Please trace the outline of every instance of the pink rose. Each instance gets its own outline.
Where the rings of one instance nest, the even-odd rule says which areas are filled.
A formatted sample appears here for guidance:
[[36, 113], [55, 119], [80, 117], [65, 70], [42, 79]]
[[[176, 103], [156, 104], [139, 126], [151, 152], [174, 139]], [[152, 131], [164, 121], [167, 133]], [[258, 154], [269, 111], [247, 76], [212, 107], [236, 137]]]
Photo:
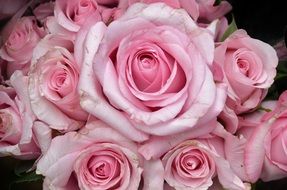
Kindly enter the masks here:
[[44, 185], [44, 189], [65, 189], [69, 190], [74, 189], [83, 189], [87, 190], [94, 189], [104, 190], [109, 189], [113, 189], [134, 190], [139, 188], [142, 170], [142, 162], [141, 158], [137, 153], [137, 145], [110, 128], [100, 121], [92, 121], [78, 132], [69, 132], [62, 136], [55, 137], [52, 142], [47, 152], [39, 161], [37, 165], [37, 173], [41, 174], [45, 176]]
[[241, 30], [238, 30], [216, 48], [215, 53], [215, 64], [218, 64], [221, 68], [224, 74], [223, 80], [228, 86], [228, 91], [227, 106], [237, 114], [251, 110], [258, 106], [266, 94], [267, 90], [273, 82], [276, 72], [276, 68], [278, 61], [275, 50], [269, 45], [261, 41], [252, 38], [247, 35], [245, 31]]
[[[146, 142], [139, 147], [139, 152], [148, 160], [150, 159], [155, 160], [159, 158], [162, 158], [165, 170], [165, 179], [169, 185], [165, 189], [202, 189], [215, 188], [219, 186], [216, 182], [218, 180], [223, 187], [229, 189], [250, 189], [248, 184], [244, 184], [232, 169], [230, 164], [225, 156], [226, 152], [225, 147], [226, 142], [224, 136], [217, 136], [219, 129], [224, 128], [215, 120], [204, 125], [213, 126], [209, 128], [216, 129], [209, 134], [196, 139], [195, 136], [192, 132], [188, 132], [162, 137], [153, 136], [148, 142]], [[215, 181], [216, 184], [212, 183]]]
[[55, 3], [55, 10], [54, 12], [57, 23], [67, 30], [73, 32], [78, 32], [83, 24], [88, 20], [100, 21], [101, 17], [99, 13], [97, 2], [96, 0], [68, 0], [70, 1], [62, 0], [56, 0]]
[[11, 155], [21, 159], [31, 159], [35, 158], [40, 155], [40, 150], [36, 145], [34, 140], [33, 129], [35, 117], [31, 111], [28, 96], [28, 78], [24, 76], [20, 71], [16, 71], [11, 77], [10, 82], [13, 88], [9, 87], [0, 86], [0, 156], [6, 156]]
[[87, 118], [87, 113], [81, 109], [79, 102], [81, 101], [77, 91], [77, 87], [79, 78], [80, 67], [75, 61], [73, 53], [73, 43], [65, 37], [56, 35], [47, 35], [36, 47], [33, 56], [31, 70], [29, 74], [29, 93], [32, 110], [38, 118], [48, 124], [53, 128], [59, 130], [73, 130], [78, 128], [83, 125]]
[[[213, 180], [216, 180], [216, 176], [220, 183], [224, 188], [229, 189], [248, 189], [247, 187], [233, 171], [230, 166], [229, 162], [225, 159], [224, 144], [224, 139], [218, 137], [212, 134], [205, 138], [190, 139], [182, 142], [170, 150], [163, 156], [162, 160], [165, 170], [165, 179], [168, 184], [175, 189], [208, 189], [213, 187]], [[152, 148], [160, 149], [159, 143], [158, 146]]]
[[161, 3], [147, 5], [138, 3], [133, 5], [119, 20], [113, 22], [105, 29], [100, 23], [90, 29], [86, 39], [86, 45], [78, 44], [74, 46], [83, 48], [83, 56], [76, 59], [83, 60], [81, 77], [79, 87], [81, 95], [81, 104], [84, 109], [135, 141], [142, 141], [148, 139], [142, 132], [149, 134], [164, 136], [184, 131], [195, 130], [197, 124], [205, 123], [216, 117], [223, 107], [226, 95], [225, 86], [214, 82], [212, 74], [209, 68], [213, 60], [214, 43], [212, 35], [204, 29], [198, 27], [185, 11], [171, 8]]
[[21, 17], [15, 24], [12, 31], [4, 31], [8, 34], [2, 34], [8, 36], [8, 38], [3, 45], [0, 51], [0, 55], [3, 59], [14, 63], [18, 65], [23, 65], [27, 63], [31, 60], [34, 47], [35, 47], [44, 34], [42, 30], [37, 26], [36, 21], [34, 17]]
[[284, 148], [285, 144], [287, 127], [286, 129], [286, 101], [284, 106], [280, 101], [287, 95], [284, 92], [277, 103], [274, 101], [263, 102], [261, 109], [251, 114], [249, 114], [241, 118], [239, 124], [240, 128], [237, 133], [239, 138], [228, 136], [228, 141], [226, 149], [227, 157], [230, 162], [234, 170], [244, 181], [255, 182], [260, 178], [264, 181], [269, 181], [282, 178], [287, 176], [287, 162], [286, 158], [287, 153]]
[[[287, 119], [286, 120], [287, 102], [286, 104], [287, 90], [280, 95], [280, 97], [275, 107], [273, 103], [273, 105], [268, 107], [267, 112], [261, 119], [261, 124], [255, 128], [252, 134], [247, 140], [246, 153], [248, 155], [246, 163], [249, 165], [256, 160], [257, 164], [250, 167], [247, 174], [254, 180], [259, 178], [259, 177], [265, 181], [269, 181], [282, 178], [287, 176], [287, 162], [286, 141], [287, 129], [286, 125]], [[261, 174], [259, 171], [262, 169]], [[268, 111], [268, 109], [273, 111]], [[253, 153], [257, 152], [257, 154]]]

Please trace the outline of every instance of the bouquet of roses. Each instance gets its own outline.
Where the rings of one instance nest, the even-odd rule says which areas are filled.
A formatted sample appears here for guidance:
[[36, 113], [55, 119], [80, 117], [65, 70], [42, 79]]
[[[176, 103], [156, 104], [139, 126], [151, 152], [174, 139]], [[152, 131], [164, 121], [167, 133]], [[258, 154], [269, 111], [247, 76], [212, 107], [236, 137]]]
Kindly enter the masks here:
[[[7, 2], [1, 1], [0, 20], [7, 21], [1, 28], [0, 57], [0, 156], [12, 156], [18, 159], [34, 160], [28, 171], [43, 176], [43, 189], [71, 190], [75, 189], [92, 190], [118, 189], [123, 190], [166, 190], [171, 189], [182, 190], [225, 189], [238, 190], [251, 189], [251, 185], [259, 180], [268, 181], [287, 177], [287, 91], [280, 95], [270, 88], [276, 77], [286, 76], [277, 72], [278, 56], [273, 47], [259, 40], [251, 38], [245, 30], [237, 29], [234, 18], [230, 24], [225, 16], [232, 8], [228, 1], [202, 0], [77, 0], [33, 1], [16, 0]], [[286, 59], [287, 52], [281, 48], [280, 57]], [[272, 96], [274, 100], [265, 99], [269, 89]]]

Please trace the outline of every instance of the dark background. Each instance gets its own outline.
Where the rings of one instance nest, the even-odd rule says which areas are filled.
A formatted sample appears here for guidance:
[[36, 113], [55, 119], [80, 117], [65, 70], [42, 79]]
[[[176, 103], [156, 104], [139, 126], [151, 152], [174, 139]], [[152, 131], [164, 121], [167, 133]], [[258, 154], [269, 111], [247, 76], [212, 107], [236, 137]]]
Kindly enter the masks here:
[[[251, 37], [260, 39], [271, 44], [273, 44], [284, 37], [284, 32], [286, 31], [287, 21], [287, 0], [227, 0], [232, 4], [233, 8], [233, 13], [238, 27], [246, 30]], [[11, 181], [11, 179], [15, 179], [14, 168], [18, 163], [19, 161], [12, 158], [0, 158], [0, 190], [4, 190], [8, 189], [8, 185]], [[260, 182], [256, 185], [256, 190], [283, 190], [287, 189], [287, 179], [283, 179], [281, 180], [274, 181], [266, 183]], [[35, 190], [41, 189], [41, 181], [36, 182], [28, 183], [23, 183], [15, 184], [11, 186], [11, 190]]]
[[226, 0], [231, 3], [233, 7], [232, 13], [234, 14], [236, 22], [238, 27], [246, 30], [251, 37], [260, 39], [271, 44], [282, 38], [286, 29], [287, 23], [287, 0]]

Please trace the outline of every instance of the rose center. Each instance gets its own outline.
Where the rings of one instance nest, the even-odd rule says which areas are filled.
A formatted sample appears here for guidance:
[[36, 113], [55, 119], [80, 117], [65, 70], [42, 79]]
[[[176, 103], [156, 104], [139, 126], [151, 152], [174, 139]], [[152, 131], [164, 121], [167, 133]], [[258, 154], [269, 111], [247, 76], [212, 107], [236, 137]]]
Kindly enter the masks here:
[[186, 169], [189, 170], [195, 170], [200, 166], [200, 162], [197, 158], [192, 156], [187, 156], [189, 157], [184, 158], [183, 162]]
[[50, 88], [55, 91], [60, 91], [60, 90], [64, 84], [66, 80], [67, 76], [67, 72], [66, 74], [65, 70], [60, 70], [56, 71], [55, 73], [53, 73], [51, 77]]
[[25, 40], [23, 36], [25, 36], [25, 33], [23, 31], [19, 31], [17, 30], [13, 32], [10, 36], [7, 42], [6, 46], [7, 46], [13, 50], [17, 50], [22, 48], [24, 46], [25, 42], [24, 40]]
[[249, 72], [249, 65], [248, 61], [243, 59], [239, 59], [237, 63], [237, 64], [239, 68], [241, 73], [247, 76], [249, 75], [248, 70]]
[[139, 61], [139, 63], [142, 69], [151, 69], [155, 66], [155, 62], [151, 55], [142, 55], [144, 56], [140, 56]]
[[104, 179], [108, 178], [110, 174], [110, 169], [111, 171], [109, 164], [105, 163], [100, 163], [99, 167], [98, 165], [97, 167], [96, 165], [95, 174], [93, 174], [99, 178]]
[[82, 0], [76, 5], [75, 5], [74, 9], [67, 11], [70, 12], [69, 16], [71, 20], [78, 24], [83, 24], [88, 16], [97, 10], [97, 5], [92, 2], [89, 0]]

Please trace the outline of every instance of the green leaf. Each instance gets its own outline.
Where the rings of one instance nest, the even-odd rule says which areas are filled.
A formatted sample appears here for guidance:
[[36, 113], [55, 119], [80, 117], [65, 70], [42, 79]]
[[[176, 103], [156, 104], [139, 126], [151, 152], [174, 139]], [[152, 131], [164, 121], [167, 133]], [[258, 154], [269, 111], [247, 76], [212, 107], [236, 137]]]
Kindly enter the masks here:
[[13, 185], [18, 183], [22, 183], [33, 182], [38, 181], [43, 179], [43, 176], [41, 175], [36, 174], [36, 172], [34, 171], [26, 173], [23, 174], [19, 177], [14, 180], [10, 183], [9, 188], [11, 190]]
[[276, 67], [277, 71], [278, 72], [283, 73], [287, 73], [287, 61], [280, 61], [278, 64], [277, 69]]
[[252, 183], [254, 184], [251, 184], [251, 190], [256, 190], [256, 183]]
[[220, 4], [222, 0], [215, 0], [214, 6], [216, 6]]
[[14, 169], [14, 173], [19, 177], [23, 176], [21, 175], [27, 173], [27, 171], [28, 171], [32, 168], [35, 161], [34, 160], [30, 160], [24, 161], [26, 160], [23, 160], [19, 161], [16, 165]]
[[221, 39], [221, 41], [223, 41], [227, 38], [234, 32], [237, 30], [238, 30], [235, 20], [234, 15], [232, 18], [232, 21], [226, 30]]
[[277, 68], [276, 67], [277, 73], [277, 74], [275, 78], [275, 81], [282, 78], [287, 77], [287, 61], [281, 61], [280, 63], [279, 61]]

